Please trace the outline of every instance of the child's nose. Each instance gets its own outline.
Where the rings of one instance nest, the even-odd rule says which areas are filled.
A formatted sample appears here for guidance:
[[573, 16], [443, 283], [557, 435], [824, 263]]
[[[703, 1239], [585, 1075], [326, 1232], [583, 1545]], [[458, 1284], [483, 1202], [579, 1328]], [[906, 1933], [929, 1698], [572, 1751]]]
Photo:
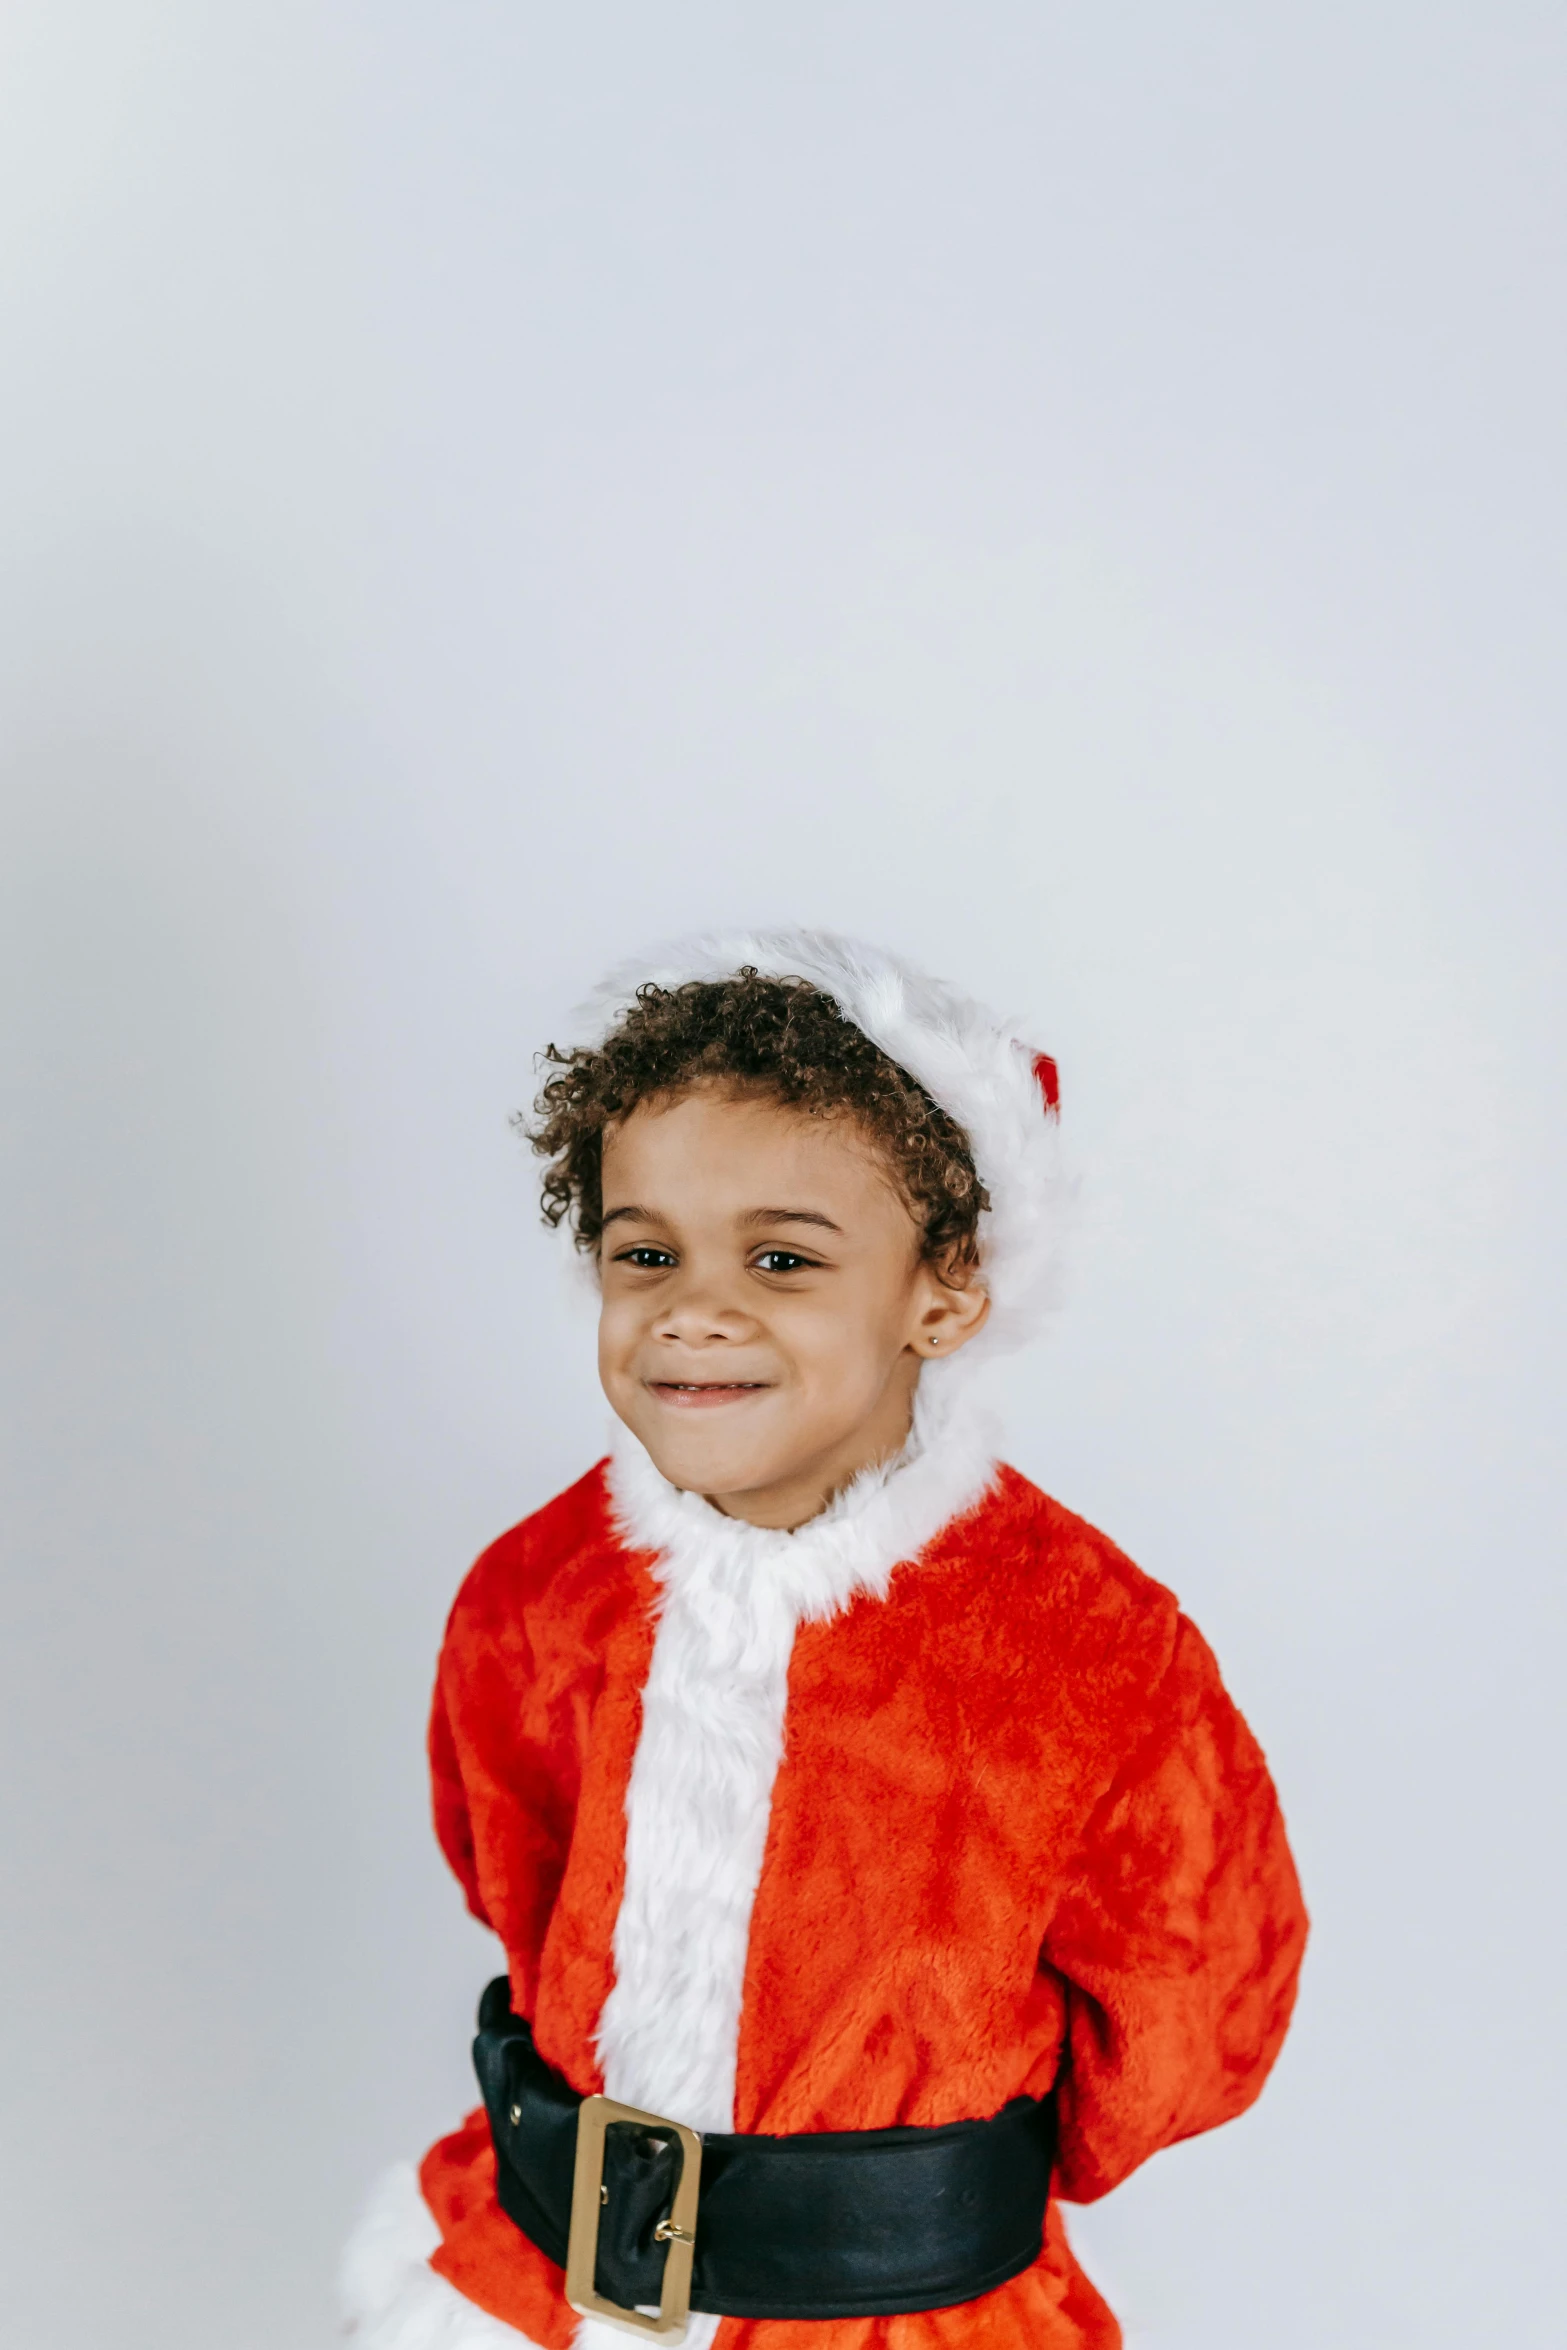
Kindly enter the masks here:
[[690, 1344], [741, 1339], [749, 1334], [755, 1323], [743, 1300], [722, 1280], [694, 1272], [663, 1297], [659, 1321], [660, 1333]]

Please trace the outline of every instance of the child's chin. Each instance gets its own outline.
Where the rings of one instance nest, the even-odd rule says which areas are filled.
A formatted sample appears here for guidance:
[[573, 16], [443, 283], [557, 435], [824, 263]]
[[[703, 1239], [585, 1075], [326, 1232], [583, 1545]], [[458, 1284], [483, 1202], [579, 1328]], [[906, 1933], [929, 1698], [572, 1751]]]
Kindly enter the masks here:
[[638, 1432], [655, 1465], [668, 1482], [683, 1490], [709, 1494], [743, 1493], [775, 1481], [771, 1463], [750, 1449], [716, 1441], [702, 1441], [702, 1432], [660, 1429]]

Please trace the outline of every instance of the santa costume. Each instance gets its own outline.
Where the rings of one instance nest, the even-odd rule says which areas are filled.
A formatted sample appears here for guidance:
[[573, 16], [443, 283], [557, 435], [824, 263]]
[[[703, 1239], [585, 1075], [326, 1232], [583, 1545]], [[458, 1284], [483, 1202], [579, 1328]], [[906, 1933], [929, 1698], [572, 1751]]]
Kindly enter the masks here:
[[[1006, 2117], [1048, 2116], [1053, 2172], [1043, 2224], [998, 2281], [933, 2307], [828, 2297], [838, 2315], [763, 2310], [704, 2280], [699, 2217], [690, 2350], [819, 2350], [1113, 2350], [1120, 2329], [1070, 2252], [1057, 2198], [1097, 2198], [1159, 2148], [1232, 2118], [1255, 2099], [1286, 2032], [1305, 1935], [1304, 1912], [1268, 1770], [1202, 1639], [1168, 1592], [997, 1456], [971, 1369], [1032, 1335], [1051, 1296], [1060, 1214], [1053, 1068], [1006, 1024], [886, 955], [814, 933], [706, 937], [620, 974], [594, 1002], [595, 1043], [620, 1020], [640, 984], [724, 979], [743, 967], [813, 982], [962, 1126], [990, 1201], [979, 1235], [990, 1320], [959, 1358], [923, 1367], [908, 1446], [792, 1534], [750, 1526], [669, 1485], [628, 1431], [583, 1479], [491, 1546], [461, 1587], [441, 1658], [430, 1735], [437, 1833], [471, 1907], [504, 1945], [509, 1983], [489, 2005], [563, 2099], [601, 2093], [745, 2153], [752, 2139], [897, 2154], [971, 2143]], [[610, 2350], [610, 2329], [570, 2307], [549, 2227], [518, 2224], [502, 2111], [491, 2103], [382, 2187], [344, 2262], [345, 2305], [357, 2350]], [[911, 2277], [926, 2255], [917, 2221], [905, 2251]]]

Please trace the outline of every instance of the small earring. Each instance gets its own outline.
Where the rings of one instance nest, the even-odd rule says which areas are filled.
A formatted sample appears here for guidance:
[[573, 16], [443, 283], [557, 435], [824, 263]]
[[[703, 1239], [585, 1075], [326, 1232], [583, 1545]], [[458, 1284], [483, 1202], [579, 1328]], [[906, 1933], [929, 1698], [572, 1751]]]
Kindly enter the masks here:
[[938, 1335], [932, 1334], [930, 1340], [931, 1347], [937, 1347], [941, 1342]]

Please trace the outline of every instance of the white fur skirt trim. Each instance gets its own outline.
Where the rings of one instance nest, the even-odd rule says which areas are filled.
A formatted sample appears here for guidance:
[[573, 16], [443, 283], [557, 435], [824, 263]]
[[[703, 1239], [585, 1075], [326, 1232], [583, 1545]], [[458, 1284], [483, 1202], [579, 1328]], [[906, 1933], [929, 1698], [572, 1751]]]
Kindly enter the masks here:
[[414, 2165], [402, 2162], [387, 2173], [378, 2184], [344, 2252], [339, 2271], [339, 2298], [346, 2331], [357, 2350], [517, 2350], [531, 2338], [479, 2308], [427, 2265], [441, 2234], [420, 2190]]

